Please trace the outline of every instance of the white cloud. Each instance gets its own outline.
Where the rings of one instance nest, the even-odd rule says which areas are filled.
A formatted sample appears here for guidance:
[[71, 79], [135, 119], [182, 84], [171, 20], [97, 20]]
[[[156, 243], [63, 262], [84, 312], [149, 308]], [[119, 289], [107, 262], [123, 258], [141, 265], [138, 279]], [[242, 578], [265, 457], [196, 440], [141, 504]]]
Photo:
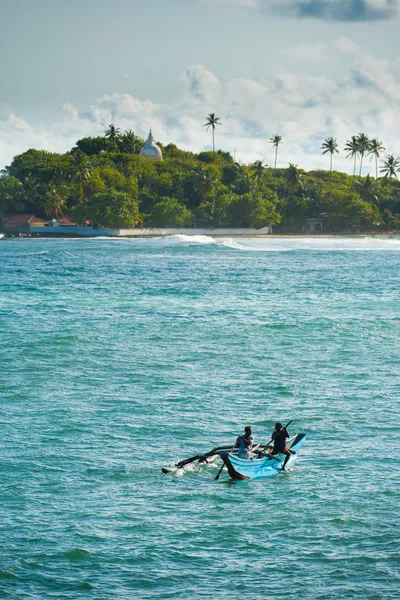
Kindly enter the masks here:
[[[263, 79], [234, 78], [228, 81], [221, 81], [203, 65], [190, 66], [182, 76], [185, 90], [174, 104], [159, 104], [123, 93], [113, 92], [98, 99], [84, 112], [69, 104], [61, 106], [59, 119], [52, 123], [28, 123], [23, 117], [12, 112], [0, 120], [0, 167], [10, 162], [14, 155], [32, 147], [61, 152], [69, 150], [79, 138], [90, 135], [101, 135], [111, 122], [123, 129], [131, 129], [144, 138], [151, 126], [157, 139], [166, 144], [171, 142], [190, 150], [197, 151], [211, 148], [211, 134], [202, 127], [208, 113], [215, 112], [223, 124], [216, 131], [217, 146], [232, 153], [235, 147], [238, 160], [246, 162], [262, 158], [271, 164], [273, 151], [267, 139], [276, 132], [284, 137], [279, 159], [282, 165], [293, 162], [307, 169], [328, 167], [327, 159], [320, 155], [320, 144], [327, 135], [337, 138], [342, 149], [348, 137], [363, 131], [372, 137], [378, 137], [394, 155], [400, 155], [400, 127], [397, 116], [400, 108], [400, 60], [379, 60], [364, 53], [350, 40], [341, 38], [331, 45], [302, 46], [303, 55], [318, 52], [327, 59], [316, 63], [313, 76], [301, 71], [302, 62], [293, 63], [291, 56], [299, 50], [295, 47], [284, 51], [288, 57], [286, 69], [270, 70]], [[326, 63], [337, 55], [338, 76], [334, 79], [326, 74]], [[342, 152], [335, 160], [337, 168], [352, 170]], [[340, 49], [347, 55], [347, 67], [342, 66], [343, 57]]]
[[200, 102], [215, 102], [217, 101], [220, 88], [219, 82], [215, 75], [202, 65], [193, 65], [189, 67], [181, 78], [188, 92], [192, 97]]
[[358, 53], [359, 49], [357, 45], [350, 39], [345, 37], [341, 37], [333, 42], [333, 48], [337, 51], [343, 54], [348, 56], [351, 54]]
[[279, 54], [288, 57], [293, 61], [308, 62], [321, 62], [327, 59], [327, 45], [322, 43], [314, 44], [305, 44], [303, 43], [291, 48], [278, 49], [277, 52]]

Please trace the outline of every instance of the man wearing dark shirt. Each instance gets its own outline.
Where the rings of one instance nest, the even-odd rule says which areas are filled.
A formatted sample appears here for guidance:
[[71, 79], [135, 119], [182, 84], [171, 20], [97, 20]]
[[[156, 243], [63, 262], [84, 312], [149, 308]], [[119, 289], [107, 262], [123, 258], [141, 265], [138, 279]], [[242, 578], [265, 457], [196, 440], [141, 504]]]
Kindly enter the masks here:
[[282, 467], [282, 470], [285, 471], [285, 466], [289, 459], [291, 454], [290, 450], [286, 446], [286, 441], [289, 437], [289, 434], [286, 428], [283, 428], [281, 423], [277, 422], [275, 425], [275, 429], [272, 435], [272, 439], [274, 443], [272, 451], [272, 455], [279, 454], [285, 454], [285, 460]]

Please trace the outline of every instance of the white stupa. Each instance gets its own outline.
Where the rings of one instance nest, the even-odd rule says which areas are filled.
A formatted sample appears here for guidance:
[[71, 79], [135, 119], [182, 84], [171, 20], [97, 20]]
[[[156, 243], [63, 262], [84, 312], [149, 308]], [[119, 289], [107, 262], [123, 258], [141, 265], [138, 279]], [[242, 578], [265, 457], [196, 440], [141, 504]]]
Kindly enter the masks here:
[[154, 160], [163, 160], [162, 152], [158, 145], [154, 141], [151, 129], [150, 129], [148, 138], [145, 144], [141, 149], [140, 154]]

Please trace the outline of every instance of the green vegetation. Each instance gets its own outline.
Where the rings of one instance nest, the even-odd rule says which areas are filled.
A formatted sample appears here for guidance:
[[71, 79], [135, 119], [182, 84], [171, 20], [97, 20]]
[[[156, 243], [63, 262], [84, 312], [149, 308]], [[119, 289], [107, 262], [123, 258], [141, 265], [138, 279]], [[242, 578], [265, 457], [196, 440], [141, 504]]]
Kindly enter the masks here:
[[[65, 215], [77, 222], [88, 220], [110, 227], [133, 226], [139, 221], [149, 226], [260, 227], [271, 224], [277, 232], [288, 233], [303, 232], [308, 218], [323, 218], [326, 232], [366, 231], [400, 228], [400, 186], [396, 178], [400, 170], [400, 159], [387, 154], [380, 170], [377, 161], [384, 149], [379, 140], [371, 140], [364, 134], [351, 137], [344, 149], [347, 157], [354, 162], [353, 176], [333, 170], [332, 158], [339, 150], [336, 140], [328, 137], [322, 145], [322, 153], [330, 155], [330, 170], [306, 172], [293, 163], [284, 169], [276, 165], [281, 137], [277, 134], [270, 139], [274, 152], [274, 168], [267, 168], [262, 160], [250, 165], [239, 165], [229, 153], [220, 151], [193, 153], [181, 150], [172, 144], [162, 148], [164, 161], [154, 161], [138, 154], [144, 142], [131, 131], [123, 133], [111, 124], [104, 136], [80, 139], [71, 151], [63, 155], [31, 149], [15, 158], [0, 175], [0, 215], [15, 213], [31, 213], [44, 218]], [[375, 163], [376, 178], [356, 176], [357, 160], [361, 174], [363, 160], [368, 155]], [[206, 126], [214, 131], [220, 119], [210, 113]]]

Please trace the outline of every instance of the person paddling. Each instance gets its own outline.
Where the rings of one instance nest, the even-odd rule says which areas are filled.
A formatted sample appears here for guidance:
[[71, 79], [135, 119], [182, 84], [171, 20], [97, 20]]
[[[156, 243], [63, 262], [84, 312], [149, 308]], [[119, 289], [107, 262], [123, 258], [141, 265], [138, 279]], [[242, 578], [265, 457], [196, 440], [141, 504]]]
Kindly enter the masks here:
[[275, 425], [275, 429], [272, 435], [272, 439], [274, 443], [271, 455], [280, 454], [285, 454], [285, 460], [282, 467], [282, 470], [285, 471], [285, 466], [289, 459], [291, 454], [290, 450], [286, 447], [286, 439], [290, 438], [286, 427], [283, 428], [282, 424], [278, 421]]
[[246, 426], [243, 435], [239, 436], [236, 440], [234, 448], [238, 448], [238, 457], [244, 459], [251, 459], [251, 452], [253, 445], [254, 439], [252, 435], [252, 430], [250, 426]]

